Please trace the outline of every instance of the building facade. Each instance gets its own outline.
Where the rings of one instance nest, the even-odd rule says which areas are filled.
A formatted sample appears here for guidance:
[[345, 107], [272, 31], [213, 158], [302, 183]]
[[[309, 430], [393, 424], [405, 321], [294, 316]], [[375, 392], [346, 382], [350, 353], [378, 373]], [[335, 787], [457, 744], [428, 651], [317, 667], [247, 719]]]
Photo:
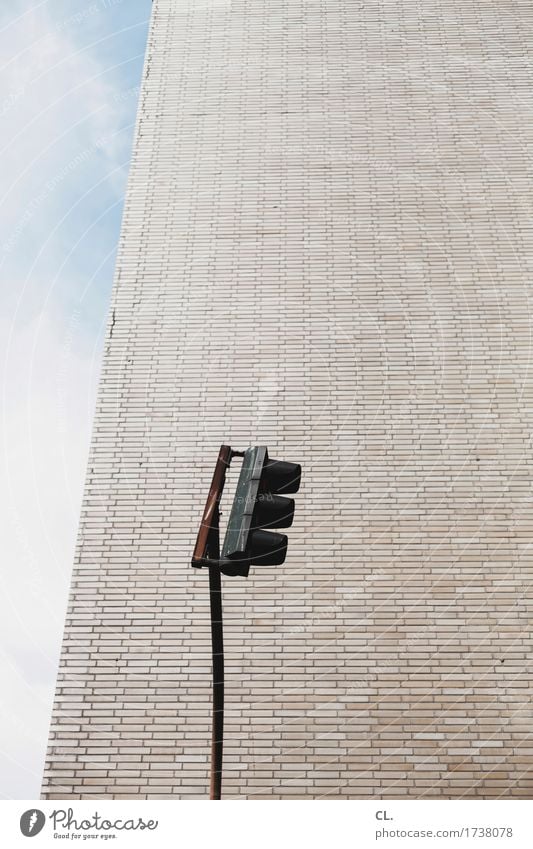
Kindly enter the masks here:
[[265, 443], [272, 456], [303, 463], [303, 475], [286, 563], [278, 569], [252, 568], [250, 578], [223, 579], [226, 655], [225, 797], [253, 799], [531, 797], [533, 789], [530, 636], [533, 523], [533, 383], [531, 375], [531, 8], [520, 2], [297, 0], [154, 0], [136, 133], [43, 786], [43, 798], [204, 798], [208, 787], [211, 709], [209, 605], [206, 574], [190, 568], [191, 554], [220, 443], [239, 449]]

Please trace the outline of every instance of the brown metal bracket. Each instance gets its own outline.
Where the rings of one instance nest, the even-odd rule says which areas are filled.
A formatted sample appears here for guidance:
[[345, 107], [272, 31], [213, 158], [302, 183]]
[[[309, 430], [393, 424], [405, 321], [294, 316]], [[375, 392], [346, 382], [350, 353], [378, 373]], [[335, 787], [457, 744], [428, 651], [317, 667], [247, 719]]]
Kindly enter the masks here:
[[216, 526], [218, 532], [218, 522], [219, 506], [225, 482], [226, 472], [231, 462], [232, 457], [238, 452], [233, 452], [230, 446], [222, 445], [220, 449], [202, 519], [191, 562], [194, 568], [208, 567], [218, 563], [220, 555], [218, 550], [213, 551], [213, 530]]
[[192, 567], [209, 567], [209, 582], [212, 652], [213, 692], [210, 792], [210, 800], [221, 800], [223, 751], [224, 705], [224, 664], [223, 631], [219, 533], [220, 511], [219, 507], [227, 470], [233, 456], [238, 455], [228, 446], [222, 445], [219, 452], [192, 559]]

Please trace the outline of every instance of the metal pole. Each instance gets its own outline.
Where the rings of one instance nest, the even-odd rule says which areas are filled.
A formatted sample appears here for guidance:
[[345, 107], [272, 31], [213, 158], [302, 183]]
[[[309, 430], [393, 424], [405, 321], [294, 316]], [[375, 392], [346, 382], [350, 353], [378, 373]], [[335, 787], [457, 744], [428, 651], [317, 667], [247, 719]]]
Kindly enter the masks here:
[[221, 800], [221, 795], [223, 748], [224, 700], [224, 667], [223, 644], [222, 604], [221, 589], [221, 574], [219, 566], [209, 566], [209, 574], [212, 650], [213, 688], [213, 709], [212, 730], [210, 800]]
[[223, 753], [224, 691], [224, 671], [220, 552], [220, 512], [219, 505], [224, 486], [226, 473], [233, 456], [244, 456], [243, 452], [233, 452], [230, 446], [222, 445], [220, 450], [193, 555], [191, 564], [195, 567], [208, 567], [209, 579], [212, 649], [213, 695], [210, 794], [210, 800], [221, 800], [221, 794]]

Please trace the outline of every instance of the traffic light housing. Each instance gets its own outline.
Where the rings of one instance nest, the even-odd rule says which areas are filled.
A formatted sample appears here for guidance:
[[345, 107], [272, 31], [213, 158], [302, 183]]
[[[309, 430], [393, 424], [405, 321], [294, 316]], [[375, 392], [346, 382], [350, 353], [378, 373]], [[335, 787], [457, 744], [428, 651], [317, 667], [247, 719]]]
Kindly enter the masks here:
[[245, 452], [221, 554], [221, 572], [226, 575], [247, 577], [251, 565], [278, 566], [285, 561], [287, 550], [287, 536], [270, 530], [272, 528], [286, 528], [292, 524], [294, 513], [294, 499], [285, 497], [298, 491], [301, 478], [301, 468], [299, 464], [269, 459], [267, 448], [263, 446], [255, 446]]

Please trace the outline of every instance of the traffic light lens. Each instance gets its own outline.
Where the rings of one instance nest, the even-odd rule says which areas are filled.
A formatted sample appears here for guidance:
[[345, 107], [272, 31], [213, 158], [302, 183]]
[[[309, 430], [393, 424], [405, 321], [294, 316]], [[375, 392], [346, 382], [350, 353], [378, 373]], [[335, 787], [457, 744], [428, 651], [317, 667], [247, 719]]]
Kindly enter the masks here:
[[270, 490], [275, 493], [293, 493], [297, 492], [300, 486], [301, 478], [301, 465], [289, 462], [267, 459], [263, 467], [260, 483], [260, 491]]
[[281, 528], [290, 527], [293, 521], [295, 504], [294, 499], [268, 493], [259, 493], [257, 499], [253, 514], [252, 527], [266, 527]]
[[256, 530], [251, 533], [250, 547], [251, 563], [257, 565], [274, 566], [281, 565], [284, 561], [286, 557], [288, 540], [286, 535], [267, 531]]

